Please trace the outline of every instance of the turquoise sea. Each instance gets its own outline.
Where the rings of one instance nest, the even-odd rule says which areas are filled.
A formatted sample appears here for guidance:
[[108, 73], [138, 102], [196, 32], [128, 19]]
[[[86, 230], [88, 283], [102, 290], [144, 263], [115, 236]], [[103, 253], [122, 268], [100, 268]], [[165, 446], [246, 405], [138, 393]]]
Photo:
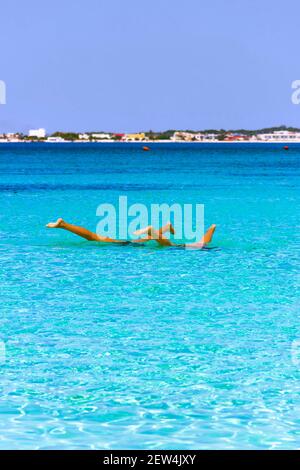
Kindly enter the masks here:
[[[151, 152], [142, 152], [139, 144], [1, 144], [0, 149], [0, 293], [1, 386], [0, 403], [0, 449], [43, 449], [279, 449], [300, 447], [300, 348], [299, 255], [300, 145], [291, 145], [287, 153], [281, 145], [237, 144], [153, 144]], [[129, 203], [205, 203], [205, 225], [218, 224], [213, 244], [219, 249], [207, 251], [190, 251], [154, 247], [104, 246], [86, 241], [62, 230], [46, 230], [44, 225], [60, 216], [69, 221], [96, 230], [96, 207], [103, 202], [116, 203], [120, 195], [127, 195]]]

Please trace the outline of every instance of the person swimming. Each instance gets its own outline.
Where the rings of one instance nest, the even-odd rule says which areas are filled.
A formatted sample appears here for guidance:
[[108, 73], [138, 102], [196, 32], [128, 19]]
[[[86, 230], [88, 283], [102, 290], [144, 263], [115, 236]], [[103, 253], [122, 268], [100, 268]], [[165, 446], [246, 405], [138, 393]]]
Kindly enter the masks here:
[[176, 234], [173, 226], [170, 222], [163, 226], [157, 229], [150, 225], [134, 232], [134, 235], [145, 236], [141, 238], [132, 240], [119, 240], [97, 234], [83, 227], [67, 223], [61, 217], [55, 222], [51, 222], [46, 225], [47, 228], [58, 228], [66, 230], [75, 234], [87, 240], [105, 243], [109, 243], [122, 245], [135, 244], [142, 244], [153, 240], [162, 246], [176, 247], [188, 249], [203, 249], [211, 242], [216, 226], [215, 224], [211, 225], [202, 238], [198, 242], [186, 244], [178, 244], [171, 241], [163, 235], [166, 233]]

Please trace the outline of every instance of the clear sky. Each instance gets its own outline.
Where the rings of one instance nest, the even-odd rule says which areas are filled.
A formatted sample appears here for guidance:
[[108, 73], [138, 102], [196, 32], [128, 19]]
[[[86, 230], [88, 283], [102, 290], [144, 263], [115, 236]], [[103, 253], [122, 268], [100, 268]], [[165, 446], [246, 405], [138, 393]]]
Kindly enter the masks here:
[[0, 80], [5, 80], [7, 87], [7, 105], [0, 105], [0, 131], [26, 131], [30, 128], [44, 127], [50, 132], [57, 130], [102, 130], [127, 131], [177, 129], [228, 128], [253, 128], [284, 124], [300, 126], [300, 107], [291, 103], [291, 82], [300, 78], [299, 58], [300, 32], [300, 0], [148, 0], [10, 0], [1, 3], [0, 54]]

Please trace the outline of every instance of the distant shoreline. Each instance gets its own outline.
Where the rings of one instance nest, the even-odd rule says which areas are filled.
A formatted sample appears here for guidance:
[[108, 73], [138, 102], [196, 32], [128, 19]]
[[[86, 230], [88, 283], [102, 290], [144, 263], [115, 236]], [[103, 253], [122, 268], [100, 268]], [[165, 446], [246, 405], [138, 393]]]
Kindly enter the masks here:
[[194, 141], [176, 140], [164, 140], [142, 141], [127, 141], [105, 140], [91, 141], [77, 140], [73, 141], [69, 140], [59, 141], [28, 141], [24, 140], [20, 141], [12, 140], [10, 141], [0, 140], [0, 145], [3, 144], [49, 144], [53, 145], [58, 144], [84, 144], [82, 145], [91, 144], [122, 144], [120, 145], [132, 144], [146, 146], [149, 144], [155, 144], [159, 143], [170, 144], [191, 144], [195, 145], [210, 144], [282, 144], [286, 145], [295, 143], [299, 145], [300, 140], [285, 140], [279, 141], [267, 140], [250, 140], [252, 141], [236, 140], [229, 141], [221, 140]]

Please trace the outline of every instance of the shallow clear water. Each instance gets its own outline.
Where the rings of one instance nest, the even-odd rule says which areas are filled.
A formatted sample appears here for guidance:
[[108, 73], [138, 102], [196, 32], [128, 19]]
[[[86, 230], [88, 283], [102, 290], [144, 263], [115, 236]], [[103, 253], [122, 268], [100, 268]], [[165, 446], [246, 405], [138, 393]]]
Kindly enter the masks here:
[[[173, 448], [295, 448], [300, 446], [300, 397], [299, 234], [299, 170], [300, 146], [290, 145], [290, 152], [284, 152], [281, 145], [153, 145], [153, 151], [144, 154], [138, 145], [4, 145], [0, 145], [0, 200], [1, 204], [0, 237], [0, 287], [1, 295], [0, 338], [6, 346], [6, 361], [0, 362], [1, 384], [0, 407], [0, 448], [150, 448], [154, 449]], [[102, 202], [116, 202], [119, 195], [127, 195], [130, 202], [205, 203], [205, 223], [219, 225], [213, 242], [220, 250], [192, 252], [172, 249], [103, 246], [88, 242], [61, 230], [46, 230], [43, 225], [59, 216], [94, 230], [97, 223], [96, 208]]]

